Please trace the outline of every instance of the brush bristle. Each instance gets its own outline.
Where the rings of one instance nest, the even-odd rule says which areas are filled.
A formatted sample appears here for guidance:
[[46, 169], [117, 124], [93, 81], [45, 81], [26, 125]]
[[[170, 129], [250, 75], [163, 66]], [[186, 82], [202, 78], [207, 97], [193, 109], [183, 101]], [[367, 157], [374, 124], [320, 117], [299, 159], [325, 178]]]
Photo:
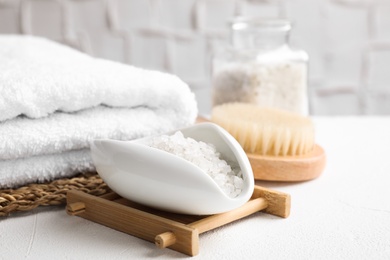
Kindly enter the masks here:
[[313, 149], [315, 142], [315, 135], [314, 126], [310, 118], [286, 111], [277, 109], [261, 107], [253, 104], [241, 103], [227, 103], [214, 107], [212, 110], [211, 120], [225, 129], [238, 141], [246, 152], [264, 155], [282, 156], [291, 155], [302, 155], [308, 153]]

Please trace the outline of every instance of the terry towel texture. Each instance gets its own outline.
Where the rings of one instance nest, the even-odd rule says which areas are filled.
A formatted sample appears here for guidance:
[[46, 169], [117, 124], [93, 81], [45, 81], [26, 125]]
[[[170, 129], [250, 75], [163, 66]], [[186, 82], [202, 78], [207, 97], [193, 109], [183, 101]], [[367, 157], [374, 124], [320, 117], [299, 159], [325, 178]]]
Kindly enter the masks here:
[[61, 177], [69, 177], [77, 173], [94, 170], [89, 151], [90, 141], [96, 138], [109, 138], [121, 140], [128, 140], [161, 133], [188, 125], [194, 122], [197, 114], [197, 107], [194, 95], [186, 84], [176, 76], [161, 72], [146, 70], [111, 61], [94, 58], [63, 45], [41, 38], [29, 36], [0, 36], [0, 188], [13, 187], [29, 183], [46, 181]]

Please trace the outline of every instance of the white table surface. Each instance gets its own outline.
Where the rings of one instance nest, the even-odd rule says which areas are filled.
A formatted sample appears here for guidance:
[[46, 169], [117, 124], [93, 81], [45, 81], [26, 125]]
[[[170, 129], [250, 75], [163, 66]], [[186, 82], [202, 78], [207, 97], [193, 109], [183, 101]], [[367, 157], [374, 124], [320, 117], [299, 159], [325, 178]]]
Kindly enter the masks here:
[[[291, 217], [284, 219], [262, 213], [255, 214], [212, 231], [200, 235], [200, 253], [192, 259], [390, 259], [390, 117], [315, 117], [317, 141], [326, 151], [328, 159], [326, 169], [318, 179], [300, 184], [257, 182], [257, 184], [289, 193], [292, 197]], [[153, 244], [81, 218], [68, 216], [63, 207], [40, 208], [28, 213], [15, 214], [7, 218], [0, 218], [0, 259], [181, 259], [190, 257], [169, 249], [159, 249]]]

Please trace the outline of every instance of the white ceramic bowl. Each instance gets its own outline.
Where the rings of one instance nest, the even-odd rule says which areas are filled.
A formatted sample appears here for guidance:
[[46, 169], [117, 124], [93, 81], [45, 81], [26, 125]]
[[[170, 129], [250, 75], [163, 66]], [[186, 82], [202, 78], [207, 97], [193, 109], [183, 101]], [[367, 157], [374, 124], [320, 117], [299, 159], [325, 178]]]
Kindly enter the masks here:
[[237, 162], [241, 169], [244, 181], [244, 188], [239, 196], [232, 198], [225, 194], [209, 175], [195, 165], [177, 156], [155, 148], [150, 147], [144, 144], [150, 137], [129, 141], [101, 140], [94, 140], [91, 146], [91, 154], [98, 173], [111, 189], [123, 197], [138, 203], [163, 210], [177, 213], [203, 215], [214, 214], [228, 211], [236, 208], [246, 203], [253, 193], [254, 183], [252, 168], [246, 155], [239, 143], [225, 130], [213, 123], [203, 123], [165, 133], [169, 135], [180, 130], [185, 137], [190, 137], [196, 140], [214, 144], [219, 152], [228, 160]]

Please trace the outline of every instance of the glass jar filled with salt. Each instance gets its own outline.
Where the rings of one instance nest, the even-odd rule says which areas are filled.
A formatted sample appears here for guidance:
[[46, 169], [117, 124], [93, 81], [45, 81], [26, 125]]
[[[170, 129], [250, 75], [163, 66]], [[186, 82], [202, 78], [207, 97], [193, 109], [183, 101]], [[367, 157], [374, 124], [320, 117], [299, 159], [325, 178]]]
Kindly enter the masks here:
[[263, 106], [279, 108], [304, 115], [308, 114], [307, 80], [308, 56], [304, 50], [292, 50], [288, 43], [288, 38], [292, 25], [289, 20], [272, 19], [246, 18], [240, 17], [234, 19], [231, 24], [231, 42], [232, 46], [219, 51], [214, 54], [212, 68], [212, 100], [213, 106], [231, 102], [242, 102], [258, 104]]

